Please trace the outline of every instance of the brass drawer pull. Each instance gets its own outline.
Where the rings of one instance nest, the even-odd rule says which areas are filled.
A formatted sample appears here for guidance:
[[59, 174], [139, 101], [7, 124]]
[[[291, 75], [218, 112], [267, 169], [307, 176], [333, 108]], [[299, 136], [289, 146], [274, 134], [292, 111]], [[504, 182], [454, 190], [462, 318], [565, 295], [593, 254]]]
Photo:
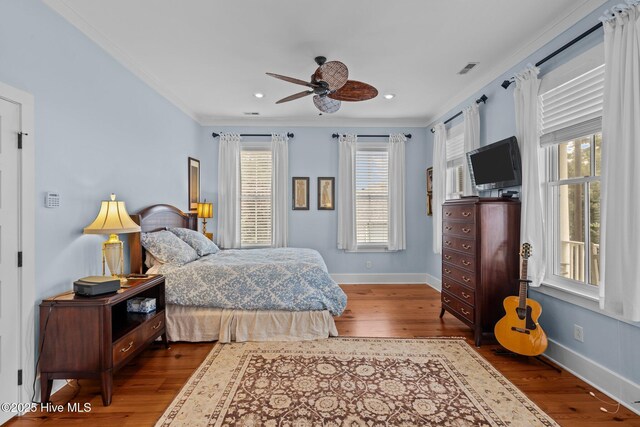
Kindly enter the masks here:
[[462, 212], [462, 216], [467, 217], [471, 215], [471, 212]]
[[468, 266], [472, 263], [465, 260], [461, 260], [462, 264], [466, 266]]
[[445, 259], [450, 260], [451, 258], [451, 256], [449, 255], [445, 255], [447, 254], [444, 255]]
[[134, 341], [131, 341], [128, 345], [127, 347], [121, 349], [120, 352], [125, 353], [129, 351], [133, 346], [134, 345]]
[[161, 325], [162, 324], [162, 320], [160, 320], [156, 325], [152, 327], [153, 330], [157, 330]]
[[446, 297], [443, 297], [443, 301], [446, 303], [450, 303], [450, 299], [449, 301]]
[[471, 245], [466, 244], [462, 244], [463, 249], [467, 250], [471, 248]]
[[443, 242], [448, 246], [452, 245], [451, 244], [451, 243], [452, 242], [448, 241]]
[[469, 315], [470, 313], [465, 310], [465, 309], [461, 307], [461, 310], [464, 315]]
[[452, 227], [450, 226], [445, 226], [445, 229], [448, 230], [452, 230]]
[[462, 231], [467, 234], [470, 233], [471, 229], [469, 228], [462, 228]]
[[444, 268], [444, 272], [448, 274], [451, 274], [451, 270]]
[[447, 211], [446, 213], [445, 211], [445, 216], [451, 216], [451, 212]]
[[444, 286], [447, 290], [448, 289], [450, 288], [450, 284], [445, 283]]
[[466, 277], [467, 276], [462, 276], [463, 281], [467, 282], [467, 283], [471, 281], [471, 279]]
[[461, 293], [462, 295], [465, 299], [469, 299], [470, 297], [471, 296], [462, 291]]

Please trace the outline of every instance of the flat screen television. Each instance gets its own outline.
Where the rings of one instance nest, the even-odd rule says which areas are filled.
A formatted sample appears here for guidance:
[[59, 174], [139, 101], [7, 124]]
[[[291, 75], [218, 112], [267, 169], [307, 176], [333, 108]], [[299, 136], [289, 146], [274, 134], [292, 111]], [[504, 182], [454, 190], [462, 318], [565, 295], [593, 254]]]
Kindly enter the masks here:
[[511, 187], [521, 185], [521, 161], [519, 149], [517, 141], [515, 137], [508, 138], [466, 153], [472, 182], [479, 191]]

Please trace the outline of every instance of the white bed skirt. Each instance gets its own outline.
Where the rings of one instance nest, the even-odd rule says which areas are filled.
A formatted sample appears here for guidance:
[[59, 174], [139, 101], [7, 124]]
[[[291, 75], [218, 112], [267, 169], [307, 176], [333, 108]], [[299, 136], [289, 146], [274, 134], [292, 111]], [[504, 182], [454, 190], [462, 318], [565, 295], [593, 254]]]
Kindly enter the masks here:
[[169, 341], [186, 341], [190, 342], [217, 341], [224, 343], [233, 342], [256, 341], [295, 341], [320, 339], [338, 335], [334, 320], [329, 311], [305, 311], [295, 312], [271, 310], [267, 311], [252, 311], [186, 306], [167, 304], [166, 308], [167, 322], [167, 336]]

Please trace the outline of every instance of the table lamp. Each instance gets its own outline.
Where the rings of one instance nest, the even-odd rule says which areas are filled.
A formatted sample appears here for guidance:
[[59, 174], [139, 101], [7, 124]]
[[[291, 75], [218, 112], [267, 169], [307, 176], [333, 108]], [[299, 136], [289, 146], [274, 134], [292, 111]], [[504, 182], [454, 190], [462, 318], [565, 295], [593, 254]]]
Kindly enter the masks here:
[[84, 234], [102, 234], [109, 235], [109, 239], [102, 243], [102, 265], [103, 275], [105, 275], [105, 260], [107, 264], [112, 276], [120, 278], [121, 283], [125, 283], [128, 280], [124, 277], [123, 260], [123, 242], [119, 240], [118, 234], [141, 232], [140, 226], [135, 223], [128, 214], [124, 202], [116, 200], [116, 196], [112, 192], [110, 200], [101, 202], [101, 208], [95, 220], [88, 226], [84, 228]]
[[205, 198], [205, 201], [197, 204], [197, 214], [198, 218], [202, 218], [203, 220], [202, 225], [203, 223], [203, 229], [202, 231], [205, 236], [212, 240], [214, 234], [206, 232], [206, 218], [213, 218], [213, 203], [207, 203]]

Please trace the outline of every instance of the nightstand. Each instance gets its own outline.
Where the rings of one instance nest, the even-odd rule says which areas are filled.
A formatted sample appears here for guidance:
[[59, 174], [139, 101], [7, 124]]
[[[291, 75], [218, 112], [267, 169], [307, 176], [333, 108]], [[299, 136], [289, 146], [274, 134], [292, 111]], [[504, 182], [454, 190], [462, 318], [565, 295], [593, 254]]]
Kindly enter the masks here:
[[[92, 297], [78, 296], [71, 292], [44, 299], [40, 305], [40, 345], [42, 349], [40, 361], [41, 389], [41, 401], [45, 402], [49, 401], [53, 379], [67, 379], [96, 378], [101, 380], [102, 401], [106, 407], [111, 404], [113, 373], [122, 367], [160, 336], [167, 349], [165, 306], [165, 281], [163, 275], [151, 275], [147, 278], [128, 279], [127, 288], [121, 288], [118, 292]], [[156, 299], [156, 311], [146, 314], [127, 312], [127, 300], [135, 297], [147, 297]]]

